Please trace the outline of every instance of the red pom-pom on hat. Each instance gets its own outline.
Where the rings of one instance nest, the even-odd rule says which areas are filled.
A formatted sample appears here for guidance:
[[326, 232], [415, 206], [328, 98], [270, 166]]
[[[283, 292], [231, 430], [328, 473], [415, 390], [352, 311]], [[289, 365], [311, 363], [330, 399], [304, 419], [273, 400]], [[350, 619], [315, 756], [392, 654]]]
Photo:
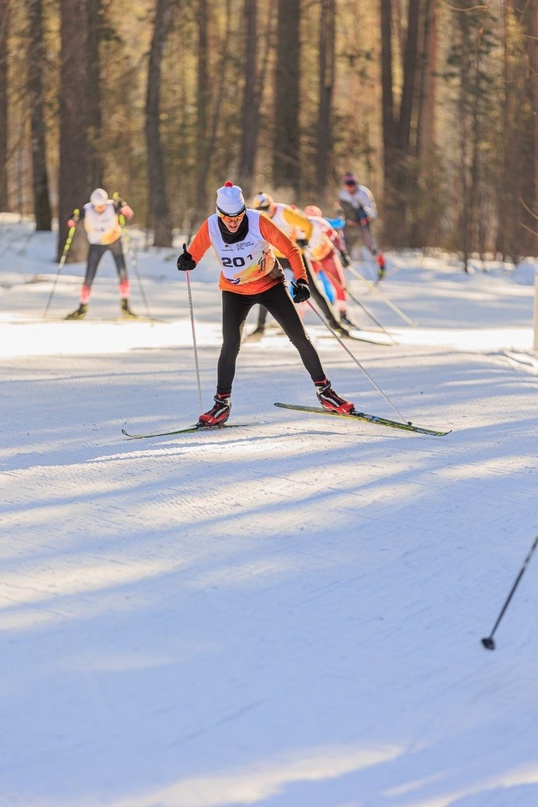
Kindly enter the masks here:
[[224, 187], [233, 187], [233, 182], [228, 180], [224, 183]]

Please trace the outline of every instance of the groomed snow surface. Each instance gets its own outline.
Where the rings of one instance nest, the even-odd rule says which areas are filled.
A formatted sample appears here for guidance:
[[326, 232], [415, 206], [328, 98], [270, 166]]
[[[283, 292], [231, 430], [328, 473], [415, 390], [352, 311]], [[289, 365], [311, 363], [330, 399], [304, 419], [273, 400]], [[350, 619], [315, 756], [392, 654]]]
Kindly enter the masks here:
[[[175, 269], [176, 250], [144, 249], [144, 233], [130, 231], [131, 308], [158, 321], [120, 322], [116, 276], [110, 254], [101, 263], [86, 321], [66, 322], [63, 317], [77, 306], [84, 264], [66, 264], [56, 283], [56, 233], [34, 233], [32, 224], [4, 215], [0, 223], [1, 476], [0, 807], [536, 807], [538, 800], [538, 557], [532, 557], [495, 634], [496, 650], [485, 650], [480, 639], [489, 635], [538, 532], [538, 357], [533, 348], [534, 262], [516, 267], [477, 261], [467, 276], [454, 256], [388, 253], [388, 276], [379, 289], [348, 273], [351, 292], [396, 340], [392, 346], [345, 340], [355, 362], [308, 308], [304, 320], [335, 389], [368, 412], [453, 431], [446, 437], [424, 437], [378, 426], [276, 409], [275, 400], [316, 406], [312, 384], [291, 345], [275, 328], [260, 342], [246, 341], [239, 356], [231, 421], [246, 427], [131, 442], [121, 434], [191, 425], [212, 402], [220, 340], [220, 298], [215, 261], [209, 254], [190, 276], [201, 393], [200, 402], [186, 278]], [[391, 340], [354, 301], [349, 310], [372, 339]], [[357, 258], [354, 270], [372, 279], [372, 264]]]

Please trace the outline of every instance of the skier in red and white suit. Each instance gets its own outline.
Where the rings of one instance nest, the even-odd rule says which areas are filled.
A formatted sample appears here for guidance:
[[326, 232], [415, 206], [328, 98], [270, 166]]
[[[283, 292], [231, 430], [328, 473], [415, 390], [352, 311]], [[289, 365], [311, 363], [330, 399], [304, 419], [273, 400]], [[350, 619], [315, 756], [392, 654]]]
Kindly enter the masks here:
[[[260, 192], [253, 198], [252, 207], [269, 218], [293, 241], [297, 244], [305, 258], [306, 271], [313, 299], [331, 326], [343, 335], [347, 333], [344, 324], [340, 321], [338, 313], [327, 294], [323, 283], [317, 279], [316, 274], [310, 266], [306, 249], [312, 233], [313, 226], [304, 211], [300, 210], [296, 206], [275, 202], [269, 194]], [[266, 313], [262, 306], [259, 311], [258, 322], [254, 335], [263, 333], [265, 325]], [[284, 269], [287, 263], [283, 262]]]
[[347, 312], [348, 298], [346, 290], [346, 280], [343, 265], [349, 265], [349, 257], [346, 252], [344, 240], [340, 235], [323, 216], [322, 211], [318, 206], [308, 205], [303, 209], [312, 225], [312, 232], [305, 251], [316, 274], [327, 277], [334, 290], [334, 303], [339, 313], [341, 323], [352, 328], [358, 327], [349, 317]]

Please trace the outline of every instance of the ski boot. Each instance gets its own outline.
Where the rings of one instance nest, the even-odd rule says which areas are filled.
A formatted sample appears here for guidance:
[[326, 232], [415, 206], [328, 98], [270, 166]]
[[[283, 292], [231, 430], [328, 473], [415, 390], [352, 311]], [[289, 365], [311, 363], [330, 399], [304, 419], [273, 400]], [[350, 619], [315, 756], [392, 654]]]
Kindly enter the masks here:
[[84, 319], [86, 315], [88, 309], [88, 305], [81, 303], [77, 309], [69, 314], [64, 318], [67, 320], [75, 320]]
[[340, 322], [346, 329], [353, 330], [360, 330], [359, 326], [349, 317], [346, 311], [343, 311], [340, 316]]
[[121, 299], [121, 311], [124, 318], [137, 318], [137, 316], [130, 308], [128, 299]]
[[326, 378], [321, 382], [315, 383], [317, 397], [322, 407], [326, 410], [343, 414], [348, 414], [354, 410], [354, 404], [347, 401], [338, 395], [331, 387], [330, 381]]
[[197, 426], [202, 427], [223, 426], [230, 416], [231, 404], [230, 395], [222, 395], [217, 393], [214, 398], [215, 403], [211, 410], [200, 415]]

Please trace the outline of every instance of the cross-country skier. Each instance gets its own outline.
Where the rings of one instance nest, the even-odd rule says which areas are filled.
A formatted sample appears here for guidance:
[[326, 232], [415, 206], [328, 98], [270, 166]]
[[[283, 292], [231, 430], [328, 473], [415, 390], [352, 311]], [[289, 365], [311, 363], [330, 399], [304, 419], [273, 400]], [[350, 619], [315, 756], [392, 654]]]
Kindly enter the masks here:
[[[315, 390], [322, 407], [330, 411], [347, 413], [353, 409], [353, 404], [340, 397], [331, 387], [316, 350], [305, 330], [295, 305], [311, 297], [306, 272], [299, 248], [268, 218], [253, 210], [247, 210], [241, 188], [228, 181], [217, 191], [216, 212], [201, 225], [190, 245], [177, 259], [177, 268], [182, 271], [192, 271], [209, 248], [213, 247], [221, 267], [219, 286], [222, 292], [222, 323], [223, 341], [217, 368], [217, 386], [213, 408], [199, 416], [199, 426], [215, 426], [224, 424], [230, 416], [232, 387], [244, 324], [251, 308], [256, 304], [264, 305], [282, 328], [299, 353], [301, 359], [315, 386]], [[278, 250], [288, 261], [295, 278], [291, 285], [291, 297], [287, 287], [283, 270], [272, 249]]]
[[67, 223], [69, 227], [75, 226], [79, 219], [83, 220], [89, 244], [86, 272], [81, 291], [79, 307], [65, 318], [69, 320], [83, 319], [86, 315], [92, 287], [99, 264], [105, 252], [110, 251], [114, 259], [119, 279], [120, 306], [123, 317], [136, 318], [129, 305], [130, 286], [122, 244], [122, 228], [119, 218], [121, 214], [125, 219], [132, 219], [133, 210], [121, 199], [109, 199], [106, 191], [100, 187], [91, 192], [90, 200], [83, 208], [79, 215], [73, 214]]
[[321, 209], [315, 205], [307, 205], [303, 210], [313, 225], [312, 233], [306, 248], [306, 253], [310, 260], [311, 266], [318, 276], [322, 276], [330, 284], [335, 306], [339, 312], [340, 322], [348, 328], [354, 329], [358, 327], [349, 317], [347, 309], [348, 301], [347, 302], [346, 282], [343, 265], [348, 266], [350, 262], [343, 237], [339, 234], [323, 216]]
[[378, 266], [378, 280], [383, 279], [386, 269], [384, 255], [377, 245], [372, 232], [372, 222], [377, 218], [378, 212], [374, 197], [370, 189], [360, 184], [356, 176], [348, 171], [343, 178], [343, 186], [339, 193], [338, 199], [346, 220], [345, 233], [346, 242], [351, 250], [361, 231], [366, 247], [376, 259]]
[[[313, 227], [305, 213], [293, 205], [275, 202], [269, 194], [261, 192], [254, 197], [252, 207], [269, 218], [299, 247], [304, 258], [307, 245], [311, 236]], [[338, 312], [327, 295], [323, 284], [319, 282], [307, 259], [304, 261], [311, 293], [314, 300], [333, 329], [337, 330], [342, 335], [347, 335], [348, 331], [340, 320]], [[253, 334], [263, 333], [267, 312], [262, 306], [259, 311], [257, 327]], [[286, 259], [277, 253], [277, 257], [285, 269], [289, 268]]]

